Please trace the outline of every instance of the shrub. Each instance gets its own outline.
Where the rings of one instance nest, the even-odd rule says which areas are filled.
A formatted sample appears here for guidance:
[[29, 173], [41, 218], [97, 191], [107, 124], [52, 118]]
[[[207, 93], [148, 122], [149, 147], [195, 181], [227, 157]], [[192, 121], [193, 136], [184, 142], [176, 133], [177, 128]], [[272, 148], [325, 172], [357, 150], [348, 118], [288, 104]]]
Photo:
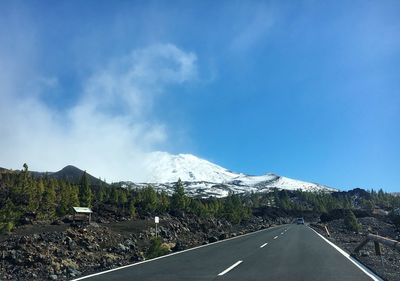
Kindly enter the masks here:
[[169, 251], [169, 250], [164, 244], [163, 246], [160, 238], [153, 238], [151, 242], [151, 243], [150, 247], [146, 253], [146, 258], [150, 259], [153, 258], [167, 254]]
[[0, 233], [9, 233], [13, 230], [15, 226], [13, 222], [7, 222], [5, 223], [0, 223]]
[[360, 229], [360, 225], [357, 220], [357, 219], [354, 214], [351, 210], [346, 210], [344, 214], [344, 223], [347, 229], [351, 231], [356, 231], [357, 233]]

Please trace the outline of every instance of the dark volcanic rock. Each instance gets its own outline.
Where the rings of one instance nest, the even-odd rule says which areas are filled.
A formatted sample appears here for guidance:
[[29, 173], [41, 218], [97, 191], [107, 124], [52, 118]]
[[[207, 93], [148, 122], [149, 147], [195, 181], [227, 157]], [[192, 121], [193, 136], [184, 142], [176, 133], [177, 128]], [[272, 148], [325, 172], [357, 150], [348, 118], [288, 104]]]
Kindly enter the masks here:
[[[69, 218], [64, 217], [62, 226], [44, 224], [27, 226], [23, 235], [12, 234], [0, 241], [0, 280], [18, 280], [22, 281], [47, 280], [68, 280], [78, 276], [112, 268], [134, 262], [143, 261], [151, 240], [155, 235], [154, 221], [152, 217], [139, 220], [127, 220], [115, 222], [119, 215], [109, 209], [103, 208], [101, 219], [114, 221], [115, 223], [95, 224], [88, 226], [68, 226]], [[189, 214], [181, 214], [177, 217], [166, 214], [160, 218], [160, 222], [158, 234], [164, 245], [173, 251], [180, 251], [190, 248], [268, 227], [275, 223], [291, 220], [280, 216], [277, 212], [273, 218], [265, 216], [250, 219], [237, 225], [233, 225], [225, 219], [202, 218]], [[35, 228], [36, 232], [28, 234], [29, 227]]]
[[211, 243], [219, 241], [218, 240], [218, 238], [214, 236], [210, 236], [209, 238], [208, 236], [208, 242]]
[[[365, 217], [357, 219], [361, 226], [361, 231], [358, 233], [347, 230], [343, 219], [331, 220], [326, 224], [330, 232], [331, 236], [326, 238], [331, 240], [336, 244], [349, 253], [353, 253], [354, 249], [363, 241], [368, 233], [377, 234], [384, 237], [395, 239], [399, 234], [394, 226], [374, 217]], [[376, 255], [373, 242], [369, 242], [355, 257], [361, 262], [374, 271], [386, 280], [393, 281], [399, 281], [400, 263], [400, 252], [385, 246], [382, 246], [382, 257]], [[326, 232], [318, 225], [314, 225], [315, 230], [326, 236], [327, 236]]]

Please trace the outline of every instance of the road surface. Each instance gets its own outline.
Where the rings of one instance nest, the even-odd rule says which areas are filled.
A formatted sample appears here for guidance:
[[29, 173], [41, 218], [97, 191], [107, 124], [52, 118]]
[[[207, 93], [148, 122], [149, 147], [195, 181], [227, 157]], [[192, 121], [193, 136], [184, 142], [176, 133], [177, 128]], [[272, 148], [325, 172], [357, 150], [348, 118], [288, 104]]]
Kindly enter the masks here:
[[184, 281], [191, 280], [195, 281], [210, 280], [248, 281], [265, 280], [296, 281], [307, 280], [342, 281], [346, 280], [357, 281], [381, 280], [379, 278], [373, 279], [310, 228], [304, 225], [284, 225], [228, 240], [154, 260], [93, 276], [82, 277], [75, 280], [100, 281], [150, 280], [165, 281]]

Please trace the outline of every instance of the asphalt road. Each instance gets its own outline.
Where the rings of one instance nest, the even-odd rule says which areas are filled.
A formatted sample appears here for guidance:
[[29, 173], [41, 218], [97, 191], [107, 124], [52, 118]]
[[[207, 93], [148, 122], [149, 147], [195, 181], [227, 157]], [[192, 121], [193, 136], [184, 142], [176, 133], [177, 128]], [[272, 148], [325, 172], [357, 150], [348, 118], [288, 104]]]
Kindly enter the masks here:
[[88, 281], [98, 281], [153, 280], [162, 281], [213, 280], [217, 281], [222, 280], [248, 281], [265, 280], [295, 281], [308, 280], [343, 281], [347, 280], [356, 281], [368, 281], [373, 280], [348, 259], [325, 241], [309, 227], [302, 225], [284, 225], [255, 233], [162, 258], [91, 277], [83, 278]]

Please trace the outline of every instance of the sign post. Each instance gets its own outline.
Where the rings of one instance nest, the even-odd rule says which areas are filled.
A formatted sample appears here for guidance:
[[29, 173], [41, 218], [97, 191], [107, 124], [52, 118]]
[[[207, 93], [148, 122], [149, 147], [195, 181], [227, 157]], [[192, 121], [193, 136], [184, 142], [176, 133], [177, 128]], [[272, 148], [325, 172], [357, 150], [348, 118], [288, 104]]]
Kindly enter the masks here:
[[157, 226], [159, 222], [159, 218], [157, 215], [155, 218], [156, 232], [156, 239], [158, 237], [158, 233]]

